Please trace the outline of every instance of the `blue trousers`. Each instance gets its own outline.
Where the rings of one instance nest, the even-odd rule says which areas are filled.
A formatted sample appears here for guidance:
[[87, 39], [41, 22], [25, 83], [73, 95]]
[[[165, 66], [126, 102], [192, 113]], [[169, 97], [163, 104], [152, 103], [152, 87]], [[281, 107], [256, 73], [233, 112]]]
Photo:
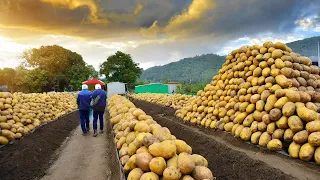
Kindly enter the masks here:
[[100, 112], [94, 111], [93, 114], [93, 129], [96, 130], [97, 130], [97, 121], [99, 117], [100, 130], [103, 130], [104, 124], [104, 120], [103, 118], [104, 112]]
[[84, 134], [85, 132], [86, 134], [86, 129], [89, 129], [89, 109], [88, 111], [84, 110], [79, 110], [80, 114], [80, 122], [81, 128]]

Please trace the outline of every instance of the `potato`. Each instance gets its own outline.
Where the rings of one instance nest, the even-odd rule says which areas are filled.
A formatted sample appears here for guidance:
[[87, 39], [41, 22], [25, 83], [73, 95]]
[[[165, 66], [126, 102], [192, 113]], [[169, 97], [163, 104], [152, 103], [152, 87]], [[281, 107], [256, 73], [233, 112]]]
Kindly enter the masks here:
[[193, 176], [187, 175], [183, 175], [185, 176], [182, 176], [181, 180], [193, 180], [195, 179], [191, 177]]
[[279, 120], [281, 118], [282, 114], [280, 110], [280, 109], [275, 108], [271, 110], [269, 114], [270, 116], [270, 120], [275, 121]]
[[280, 70], [281, 74], [282, 74], [288, 78], [293, 78], [294, 76], [294, 70], [290, 68], [286, 67], [285, 67]]
[[190, 154], [186, 153], [182, 152], [184, 153], [180, 153], [178, 157], [178, 167], [180, 170], [182, 174], [188, 174], [192, 173], [193, 169], [194, 171], [195, 165], [195, 164], [193, 160], [192, 159]]
[[259, 131], [254, 133], [253, 133], [251, 137], [251, 143], [254, 144], [258, 144], [259, 142], [260, 137], [262, 133]]
[[151, 132], [151, 129], [148, 124], [144, 121], [141, 121], [137, 123], [136, 124], [134, 128], [135, 131], [140, 132], [147, 132], [145, 133]]
[[289, 89], [287, 89], [286, 92], [286, 97], [288, 97], [288, 100], [292, 102], [299, 102], [300, 100], [300, 94], [296, 91]]
[[144, 146], [148, 147], [153, 144], [155, 143], [159, 143], [160, 141], [158, 138], [153, 135], [151, 136], [147, 136], [143, 137], [143, 142]]
[[264, 101], [262, 100], [260, 100], [256, 102], [256, 110], [261, 111], [259, 112], [263, 111], [263, 109], [265, 105]]
[[282, 114], [287, 117], [288, 117], [292, 116], [295, 112], [296, 108], [295, 104], [292, 102], [288, 102], [283, 106], [282, 110]]
[[272, 135], [276, 129], [276, 125], [273, 121], [272, 123], [268, 124], [267, 129], [268, 134]]
[[[6, 145], [10, 142], [9, 141], [5, 136], [0, 136], [0, 145]], [[0, 131], [1, 133], [1, 129]]]
[[245, 141], [249, 141], [252, 133], [249, 127], [244, 127], [241, 132], [240, 134], [240, 138]]
[[276, 129], [272, 135], [272, 139], [282, 139], [285, 131], [282, 129]]
[[272, 110], [274, 106], [274, 104], [275, 104], [277, 100], [276, 96], [272, 94], [273, 95], [270, 95], [267, 99], [267, 101], [265, 105], [265, 110], [268, 112]]
[[293, 140], [294, 132], [290, 129], [286, 129], [283, 136], [284, 142], [289, 143], [291, 143]]
[[282, 109], [283, 106], [289, 101], [287, 97], [281, 97], [281, 98], [277, 100], [277, 101], [274, 105], [275, 108]]
[[128, 155], [131, 156], [134, 154], [136, 154], [136, 152], [138, 148], [132, 143], [130, 143], [127, 150]]
[[261, 95], [261, 100], [265, 101], [266, 102], [268, 97], [271, 95], [270, 91], [266, 90], [264, 90]]
[[306, 130], [310, 133], [320, 131], [320, 120], [316, 120], [314, 121], [308, 122], [306, 125]]
[[178, 155], [173, 156], [171, 159], [170, 158], [167, 162], [167, 167], [169, 167], [173, 166], [178, 167], [178, 163], [177, 165], [178, 159]]
[[314, 154], [314, 158], [316, 163], [319, 164], [320, 164], [320, 147], [317, 147]]
[[174, 166], [169, 166], [171, 167], [168, 167], [164, 170], [163, 175], [163, 180], [178, 180], [180, 179], [182, 175], [179, 168], [178, 168]]
[[271, 139], [271, 136], [266, 132], [265, 132], [261, 134], [259, 141], [259, 145], [263, 147], [266, 147], [268, 143]]
[[153, 172], [146, 172], [148, 173], [144, 173], [141, 177], [140, 180], [159, 180], [159, 179], [158, 175]]
[[0, 125], [0, 129], [7, 129], [7, 130], [11, 129], [11, 125], [7, 123], [1, 122]]
[[179, 154], [183, 152], [185, 152], [189, 154], [192, 154], [192, 149], [185, 141], [181, 140], [174, 140], [175, 144], [176, 144], [177, 154]]
[[126, 143], [129, 144], [134, 141], [136, 137], [135, 132], [130, 132], [126, 138]]
[[202, 166], [196, 166], [193, 172], [192, 171], [192, 176], [193, 176], [195, 180], [203, 180], [205, 179], [210, 180], [214, 180], [214, 178], [213, 174], [209, 168]]
[[144, 146], [140, 147], [138, 150], [137, 148], [136, 154], [142, 153], [145, 152], [149, 153], [148, 148]]
[[288, 149], [289, 155], [293, 158], [299, 158], [299, 154], [301, 146], [300, 144], [293, 142], [292, 142], [289, 147]]
[[231, 131], [234, 136], [236, 131], [236, 130], [240, 125], [241, 124], [236, 124], [232, 127], [232, 131]]
[[149, 167], [151, 171], [159, 175], [162, 175], [164, 170], [166, 169], [166, 162], [164, 158], [160, 157], [156, 157], [152, 159], [149, 164]]
[[234, 123], [233, 122], [229, 122], [224, 125], [224, 130], [228, 132], [231, 132], [234, 125]]
[[303, 120], [307, 122], [313, 121], [317, 119], [318, 119], [318, 114], [314, 111], [307, 108], [303, 106], [299, 106], [298, 108], [297, 106], [297, 115]]
[[263, 122], [259, 122], [258, 125], [258, 130], [262, 132], [265, 132], [267, 128], [267, 125]]
[[270, 116], [269, 114], [265, 114], [264, 116], [263, 114], [262, 121], [263, 122], [267, 125], [271, 123]]
[[166, 140], [160, 143], [155, 143], [150, 146], [149, 145], [148, 151], [149, 149], [150, 154], [156, 157], [162, 157], [166, 159], [170, 159], [171, 158], [176, 154], [177, 150], [177, 148], [175, 142], [171, 140]]
[[161, 141], [167, 140], [171, 140], [171, 134], [169, 129], [165, 128], [157, 128], [153, 131], [153, 135], [159, 139]]
[[308, 161], [312, 160], [314, 154], [315, 148], [316, 147], [314, 147], [309, 143], [305, 143], [307, 144], [302, 145], [299, 152], [299, 157], [301, 160]]
[[242, 112], [244, 113], [240, 113], [237, 117], [236, 115], [235, 121], [239, 123], [242, 123], [245, 118], [247, 115], [247, 113], [246, 112]]
[[130, 157], [128, 161], [125, 165], [124, 167], [124, 171], [127, 173], [132, 170], [136, 168], [137, 167], [136, 164], [136, 155], [134, 155]]
[[[258, 130], [258, 123], [259, 122], [256, 121], [252, 122], [252, 123], [250, 127], [251, 132], [257, 132]], [[236, 123], [235, 127], [237, 125]]]
[[142, 170], [140, 168], [136, 168], [134, 169], [128, 174], [128, 178], [126, 179], [131, 180], [140, 180], [141, 176], [144, 174]]
[[15, 139], [15, 134], [9, 130], [3, 129], [2, 131], [1, 129], [2, 136], [6, 137], [9, 141], [14, 141]]
[[202, 156], [197, 154], [193, 154], [192, 153], [191, 158], [194, 162], [196, 166], [203, 166], [207, 167], [208, 165], [208, 161]]
[[239, 125], [236, 129], [235, 131], [235, 135], [233, 136], [237, 137], [240, 137], [240, 134], [242, 130], [244, 127], [243, 125]]
[[128, 161], [130, 157], [129, 155], [126, 155], [120, 158], [121, 165], [125, 165]]
[[299, 91], [299, 95], [300, 95], [301, 102], [306, 103], [310, 102], [311, 100], [311, 96], [306, 92]]
[[315, 132], [311, 133], [308, 137], [308, 143], [312, 145], [313, 146], [320, 146], [320, 132]]
[[267, 145], [267, 148], [270, 150], [274, 151], [278, 151], [282, 150], [282, 142], [278, 139], [273, 139], [269, 141]]
[[149, 164], [149, 162], [153, 159], [151, 155], [152, 154], [146, 153], [140, 153], [136, 155], [136, 164], [139, 168], [145, 172], [146, 172], [150, 171]]
[[307, 142], [308, 140], [308, 135], [309, 135], [308, 131], [304, 130], [298, 132], [294, 135], [293, 139], [296, 143], [303, 144]]
[[297, 116], [290, 116], [288, 120], [288, 124], [290, 128], [293, 132], [297, 132], [303, 130], [304, 126], [302, 120]]

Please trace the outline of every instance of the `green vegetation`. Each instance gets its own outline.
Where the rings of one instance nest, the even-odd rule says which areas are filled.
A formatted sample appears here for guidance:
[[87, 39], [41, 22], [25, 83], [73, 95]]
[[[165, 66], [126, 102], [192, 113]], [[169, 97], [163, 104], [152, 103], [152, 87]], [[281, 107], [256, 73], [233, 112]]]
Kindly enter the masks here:
[[107, 58], [107, 61], [103, 62], [100, 67], [100, 74], [105, 74], [106, 76], [106, 82], [121, 82], [128, 83], [128, 87], [130, 88], [134, 87], [134, 83], [135, 83], [142, 72], [142, 70], [138, 65], [138, 64], [133, 61], [130, 55], [131, 54], [126, 54], [118, 50], [115, 54]]
[[211, 79], [214, 74], [216, 74], [221, 67], [225, 60], [225, 56], [220, 56], [213, 54], [207, 54], [205, 55], [197, 56], [190, 58], [186, 58], [181, 60], [177, 62], [170, 63], [166, 65], [160, 66], [156, 66], [148, 69], [143, 72], [140, 78], [145, 81], [158, 82], [162, 82], [165, 80], [181, 82], [188, 83], [199, 83], [204, 82], [208, 83]]
[[20, 66], [15, 69], [7, 68], [0, 70], [0, 85], [8, 85], [10, 91], [33, 92], [45, 92], [54, 90], [58, 91], [71, 90], [76, 90], [81, 87], [81, 83], [91, 77], [95, 76], [97, 73], [92, 66], [86, 64], [83, 59], [82, 56], [76, 53], [57, 45], [51, 46], [42, 46], [38, 48], [29, 49], [23, 53], [23, 58], [26, 60]]
[[207, 84], [208, 83], [199, 83], [195, 84], [182, 84], [181, 88], [179, 85], [177, 88], [177, 93], [191, 95], [196, 95], [196, 94], [199, 90], [203, 90]]

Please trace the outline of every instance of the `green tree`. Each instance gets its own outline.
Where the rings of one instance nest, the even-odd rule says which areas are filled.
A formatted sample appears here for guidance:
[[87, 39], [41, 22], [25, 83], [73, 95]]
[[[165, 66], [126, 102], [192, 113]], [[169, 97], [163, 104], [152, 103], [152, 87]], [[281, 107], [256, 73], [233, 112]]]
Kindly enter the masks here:
[[16, 73], [14, 69], [10, 68], [9, 68], [0, 69], [0, 85], [7, 85], [10, 91], [14, 90], [13, 89], [13, 83], [12, 78], [13, 80], [16, 75]]
[[162, 83], [166, 83], [170, 81], [169, 80], [166, 76], [162, 81]]
[[[69, 87], [76, 87], [81, 85], [81, 82], [87, 80], [89, 76], [93, 76], [97, 73], [91, 65], [91, 67], [86, 64], [83, 59], [82, 56], [76, 53], [57, 45], [51, 46], [42, 46], [39, 48], [34, 48], [27, 50], [23, 53], [23, 57], [26, 61], [24, 66], [30, 67], [36, 69], [41, 72], [47, 72], [40, 76], [46, 76], [44, 84], [42, 84], [46, 86], [45, 91], [49, 91], [54, 89], [58, 91], [62, 91]], [[39, 90], [38, 88], [32, 89], [30, 90]]]
[[100, 74], [105, 74], [106, 76], [106, 81], [109, 82], [117, 81], [126, 83], [131, 84], [133, 84], [138, 78], [141, 74], [142, 73], [142, 69], [138, 66], [138, 64], [134, 62], [129, 54], [126, 54], [118, 50], [115, 54], [107, 58], [107, 61], [103, 62], [100, 66]]

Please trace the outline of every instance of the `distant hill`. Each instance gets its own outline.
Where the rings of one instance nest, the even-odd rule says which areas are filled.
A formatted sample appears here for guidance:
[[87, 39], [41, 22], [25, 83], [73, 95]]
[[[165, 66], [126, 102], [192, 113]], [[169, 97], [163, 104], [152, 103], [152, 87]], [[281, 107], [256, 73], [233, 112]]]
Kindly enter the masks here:
[[161, 82], [165, 79], [170, 81], [190, 83], [209, 82], [214, 74], [216, 74], [221, 67], [225, 60], [225, 56], [221, 56], [213, 54], [207, 54], [205, 55], [197, 56], [190, 58], [185, 58], [179, 61], [170, 63], [162, 66], [156, 66], [148, 69], [143, 72], [140, 78], [145, 81], [157, 82]]
[[[189, 58], [185, 58], [179, 61], [170, 63], [162, 66], [158, 66], [152, 67], [144, 71], [139, 79], [146, 81], [157, 82], [161, 82], [165, 79], [172, 81], [176, 81], [181, 82], [190, 83], [210, 82], [212, 76], [216, 74], [221, 67], [225, 60], [225, 56], [221, 56], [214, 54], [207, 54], [205, 55], [197, 56]], [[292, 42], [286, 44], [295, 52], [305, 56], [310, 57], [313, 61], [317, 60], [317, 42], [320, 41], [320, 36], [318, 36]]]
[[[288, 46], [295, 52], [300, 54], [301, 55], [309, 57], [316, 57], [318, 56], [318, 49], [317, 44], [320, 40], [320, 36], [316, 36], [316, 37], [307, 38], [302, 40], [295, 41], [290, 43], [287, 43], [287, 47]], [[313, 59], [315, 58], [311, 58]]]

